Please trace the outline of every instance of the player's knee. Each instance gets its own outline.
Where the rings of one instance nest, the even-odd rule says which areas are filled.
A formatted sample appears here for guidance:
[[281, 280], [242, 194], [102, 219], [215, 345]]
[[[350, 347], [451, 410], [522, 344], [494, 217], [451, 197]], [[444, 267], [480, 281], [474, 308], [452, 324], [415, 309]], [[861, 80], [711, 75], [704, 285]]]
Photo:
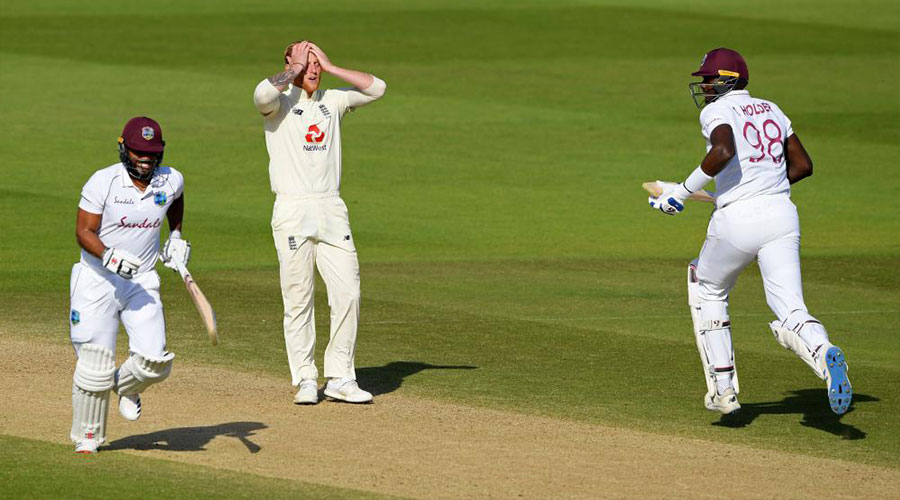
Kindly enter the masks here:
[[728, 295], [728, 287], [720, 281], [713, 280], [708, 276], [704, 274], [703, 269], [699, 265], [699, 259], [694, 259], [689, 265], [689, 284], [694, 283], [698, 300], [706, 302], [720, 302], [727, 301]]
[[139, 378], [146, 380], [154, 380], [157, 382], [162, 381], [170, 375], [173, 363], [175, 357], [174, 353], [163, 351], [162, 356], [148, 356], [137, 353], [132, 353], [129, 359], [135, 363], [133, 365]]
[[341, 309], [346, 308], [358, 308], [360, 303], [360, 293], [359, 289], [350, 289], [338, 294], [336, 303], [333, 305]]
[[358, 304], [360, 300], [360, 288], [358, 283], [334, 290], [335, 293], [331, 296], [329, 302], [334, 301], [344, 303]]
[[727, 300], [728, 296], [727, 290], [709, 281], [705, 281], [699, 273], [697, 274], [696, 292], [699, 300], [705, 302], [723, 302]]
[[78, 359], [76, 363], [74, 375], [74, 382], [76, 386], [84, 391], [97, 393], [106, 391], [114, 387], [115, 355], [113, 351], [97, 344], [87, 343], [81, 345], [78, 351]]
[[727, 308], [727, 302], [723, 301], [705, 301], [701, 300], [700, 305], [700, 321], [698, 326], [700, 331], [709, 331], [730, 329], [730, 320]]
[[120, 395], [125, 395], [143, 392], [148, 387], [164, 380], [170, 375], [175, 355], [169, 352], [164, 352], [163, 356], [157, 357], [146, 356], [138, 353], [133, 353], [122, 365], [117, 373], [116, 392]]

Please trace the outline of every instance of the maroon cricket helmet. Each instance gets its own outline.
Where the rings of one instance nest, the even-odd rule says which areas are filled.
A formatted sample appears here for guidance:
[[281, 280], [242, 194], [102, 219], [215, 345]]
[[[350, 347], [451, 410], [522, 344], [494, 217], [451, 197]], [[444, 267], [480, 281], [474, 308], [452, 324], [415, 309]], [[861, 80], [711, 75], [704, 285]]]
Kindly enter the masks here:
[[160, 125], [154, 120], [145, 116], [133, 118], [126, 123], [122, 132], [120, 140], [128, 149], [138, 152], [151, 153], [163, 153], [165, 144]]
[[717, 48], [705, 54], [700, 67], [692, 76], [728, 76], [743, 79], [749, 81], [749, 71], [746, 63], [743, 57], [736, 51], [725, 48]]

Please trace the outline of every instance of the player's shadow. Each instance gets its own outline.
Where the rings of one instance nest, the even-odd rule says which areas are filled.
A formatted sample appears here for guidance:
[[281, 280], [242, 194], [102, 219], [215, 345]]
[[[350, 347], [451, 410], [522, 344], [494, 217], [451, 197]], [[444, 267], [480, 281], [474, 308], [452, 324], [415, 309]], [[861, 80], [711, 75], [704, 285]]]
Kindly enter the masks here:
[[[798, 414], [802, 415], [801, 425], [821, 430], [848, 440], [857, 440], [866, 438], [865, 432], [851, 425], [841, 422], [842, 415], [834, 414], [830, 409], [827, 402], [827, 391], [823, 389], [805, 389], [791, 392], [783, 400], [775, 402], [751, 403], [742, 403], [740, 411], [734, 414], [724, 416], [712, 425], [736, 428], [748, 427], [758, 416], [765, 414], [781, 415], [786, 414]], [[879, 398], [855, 392], [848, 413], [854, 411], [857, 403], [878, 402]]]
[[469, 370], [478, 368], [474, 366], [458, 365], [434, 365], [426, 363], [413, 361], [393, 361], [383, 366], [377, 367], [363, 367], [356, 370], [357, 378], [363, 387], [374, 395], [390, 393], [398, 389], [405, 378], [425, 370], [445, 369], [460, 370]]
[[122, 450], [120, 449], [183, 451], [205, 451], [205, 446], [215, 438], [219, 436], [236, 438], [247, 447], [250, 453], [258, 453], [262, 448], [248, 439], [257, 431], [269, 427], [261, 422], [231, 422], [209, 426], [187, 427], [168, 429], [145, 434], [129, 436], [116, 440], [101, 448], [101, 450]]

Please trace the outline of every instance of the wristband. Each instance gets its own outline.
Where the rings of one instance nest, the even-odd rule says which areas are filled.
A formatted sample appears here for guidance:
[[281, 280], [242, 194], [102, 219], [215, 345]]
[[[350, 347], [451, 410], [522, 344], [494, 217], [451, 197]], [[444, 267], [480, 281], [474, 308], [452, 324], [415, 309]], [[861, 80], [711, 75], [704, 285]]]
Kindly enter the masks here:
[[689, 194], [700, 190], [714, 178], [705, 173], [699, 165], [687, 178], [682, 184]]

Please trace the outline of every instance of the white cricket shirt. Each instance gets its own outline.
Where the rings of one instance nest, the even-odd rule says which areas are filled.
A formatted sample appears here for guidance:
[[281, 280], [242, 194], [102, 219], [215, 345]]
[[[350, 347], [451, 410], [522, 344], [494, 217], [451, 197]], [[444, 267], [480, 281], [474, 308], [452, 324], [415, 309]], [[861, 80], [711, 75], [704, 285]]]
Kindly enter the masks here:
[[[266, 79], [259, 83], [254, 94], [254, 102], [262, 113], [265, 106], [274, 106], [274, 110], [264, 116], [265, 140], [270, 159], [269, 170], [271, 189], [277, 196], [296, 197], [324, 194], [339, 194], [341, 178], [341, 152], [340, 123], [346, 113], [351, 110], [377, 100], [384, 93], [385, 83], [375, 77], [373, 84], [364, 91], [353, 88], [318, 90], [311, 95], [302, 89], [291, 84], [284, 92], [280, 92]], [[277, 101], [267, 102], [267, 96], [277, 94]]]
[[711, 148], [710, 135], [716, 127], [726, 123], [732, 128], [736, 149], [735, 155], [715, 178], [716, 184], [716, 205], [720, 208], [735, 201], [761, 195], [790, 194], [790, 184], [787, 177], [785, 146], [787, 138], [793, 134], [791, 122], [778, 106], [769, 101], [752, 97], [747, 90], [737, 90], [728, 93], [704, 107], [700, 114], [700, 122], [703, 136], [707, 142], [707, 153]]
[[[105, 246], [124, 250], [140, 258], [141, 264], [138, 274], [154, 269], [160, 245], [160, 231], [170, 206], [183, 192], [184, 182], [182, 174], [172, 167], [162, 166], [157, 168], [147, 188], [142, 192], [134, 185], [123, 164], [118, 163], [95, 172], [83, 187], [79, 207], [88, 212], [102, 215], [98, 236]], [[81, 249], [81, 262], [101, 270], [105, 270], [100, 259]]]

